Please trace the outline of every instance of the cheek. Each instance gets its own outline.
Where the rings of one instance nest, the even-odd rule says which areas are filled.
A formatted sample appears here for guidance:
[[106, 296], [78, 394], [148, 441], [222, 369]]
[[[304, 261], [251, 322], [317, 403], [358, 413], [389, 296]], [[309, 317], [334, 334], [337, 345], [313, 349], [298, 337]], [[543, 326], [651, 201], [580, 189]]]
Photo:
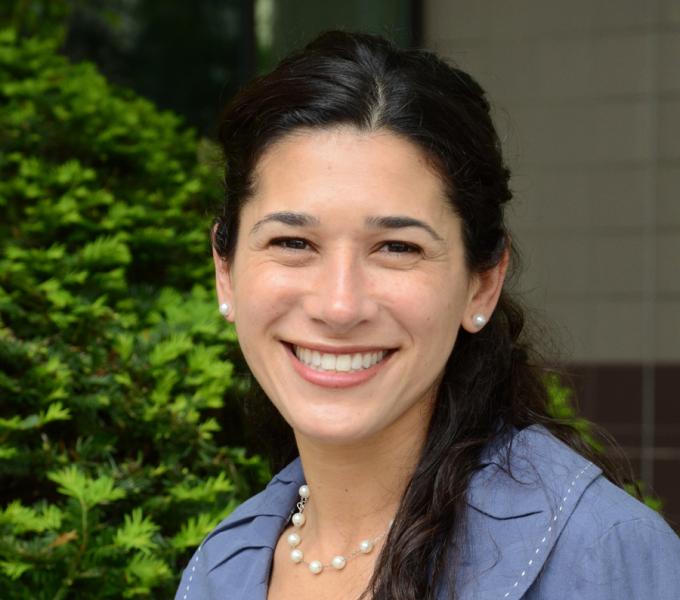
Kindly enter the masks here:
[[290, 286], [290, 277], [285, 270], [271, 262], [250, 256], [235, 265], [234, 287], [237, 295], [241, 297], [250, 296], [253, 301], [258, 301], [267, 296], [276, 295]]
[[234, 294], [236, 321], [236, 328], [239, 335], [246, 334], [259, 326], [263, 326], [269, 323], [288, 312], [301, 294], [300, 276], [295, 277], [293, 271], [284, 271], [264, 265], [244, 264], [235, 277]]
[[441, 278], [415, 278], [411, 280], [403, 279], [395, 285], [390, 285], [389, 293], [385, 295], [392, 308], [410, 328], [419, 327], [439, 334], [457, 331], [465, 306], [465, 293], [460, 287], [451, 285], [447, 279]]

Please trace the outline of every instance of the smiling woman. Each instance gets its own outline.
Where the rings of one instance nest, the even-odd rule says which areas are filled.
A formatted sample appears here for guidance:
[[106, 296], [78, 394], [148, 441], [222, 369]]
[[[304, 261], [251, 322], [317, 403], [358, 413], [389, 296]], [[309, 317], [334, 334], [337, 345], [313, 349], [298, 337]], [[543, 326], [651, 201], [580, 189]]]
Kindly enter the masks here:
[[505, 259], [482, 276], [467, 271], [460, 220], [448, 204], [440, 177], [428, 166], [417, 146], [388, 131], [363, 132], [349, 126], [295, 134], [276, 142], [260, 159], [255, 176], [255, 190], [242, 210], [239, 234], [232, 261], [224, 261], [215, 249], [218, 295], [234, 307], [229, 318], [235, 321], [243, 353], [256, 379], [294, 431], [299, 445], [312, 442], [345, 444], [380, 438], [387, 448], [401, 444], [411, 457], [417, 457], [427, 426], [434, 396], [432, 392], [450, 354], [461, 325], [474, 332], [471, 314], [491, 314], [501, 289]]
[[330, 31], [240, 92], [227, 107], [220, 133], [226, 160], [224, 208], [212, 232], [219, 311], [235, 324], [243, 354], [258, 384], [289, 426], [300, 455], [264, 491], [244, 504], [206, 538], [187, 568], [176, 598], [411, 600], [455, 598], [676, 598], [680, 587], [680, 541], [662, 519], [617, 487], [620, 476], [591, 456], [574, 431], [549, 417], [542, 369], [531, 361], [531, 347], [523, 332], [524, 315], [504, 285], [513, 252], [502, 212], [511, 195], [499, 143], [482, 89], [468, 75], [424, 51], [400, 51], [379, 37]]

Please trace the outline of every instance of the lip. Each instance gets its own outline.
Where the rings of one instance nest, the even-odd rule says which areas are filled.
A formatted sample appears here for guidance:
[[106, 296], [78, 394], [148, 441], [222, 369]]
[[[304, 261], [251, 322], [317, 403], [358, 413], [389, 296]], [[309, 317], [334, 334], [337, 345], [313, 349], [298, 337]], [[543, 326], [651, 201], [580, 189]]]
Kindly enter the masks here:
[[[282, 342], [294, 369], [301, 377], [310, 383], [322, 387], [339, 389], [352, 387], [365, 383], [377, 375], [389, 362], [395, 350], [388, 350], [386, 356], [379, 362], [368, 368], [353, 372], [330, 372], [318, 371], [301, 362], [294, 354], [292, 343]], [[343, 348], [325, 346], [296, 344], [302, 347], [329, 353], [340, 354], [355, 352], [362, 352], [379, 351], [374, 348], [356, 346]], [[364, 348], [361, 351], [355, 348]]]

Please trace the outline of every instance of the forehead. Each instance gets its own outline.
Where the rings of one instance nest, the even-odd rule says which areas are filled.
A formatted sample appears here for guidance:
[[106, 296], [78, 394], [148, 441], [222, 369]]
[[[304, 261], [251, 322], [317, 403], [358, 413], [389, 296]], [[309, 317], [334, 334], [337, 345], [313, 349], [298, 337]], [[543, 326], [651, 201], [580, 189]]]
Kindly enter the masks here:
[[338, 127], [331, 129], [302, 129], [289, 134], [267, 149], [258, 162], [253, 177], [253, 198], [262, 211], [278, 208], [284, 203], [289, 210], [304, 204], [306, 209], [330, 201], [376, 211], [403, 212], [416, 216], [435, 218], [453, 213], [443, 181], [421, 149], [413, 143], [387, 130], [364, 132], [352, 127]]

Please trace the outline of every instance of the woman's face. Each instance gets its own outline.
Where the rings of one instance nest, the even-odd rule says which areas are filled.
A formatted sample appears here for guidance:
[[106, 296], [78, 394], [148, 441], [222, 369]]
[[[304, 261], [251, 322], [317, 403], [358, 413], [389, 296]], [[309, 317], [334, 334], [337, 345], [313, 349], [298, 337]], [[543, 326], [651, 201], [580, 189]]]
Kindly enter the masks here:
[[262, 157], [255, 172], [255, 193], [243, 208], [233, 265], [216, 258], [218, 297], [230, 304], [242, 351], [256, 379], [298, 436], [325, 443], [355, 443], [400, 431], [424, 432], [428, 423], [436, 386], [461, 326], [476, 332], [471, 316], [480, 311], [488, 317], [497, 299], [502, 279], [470, 275], [465, 264], [460, 221], [447, 203], [442, 182], [426, 164], [417, 146], [389, 132], [363, 133], [351, 128], [298, 132], [273, 145]]

